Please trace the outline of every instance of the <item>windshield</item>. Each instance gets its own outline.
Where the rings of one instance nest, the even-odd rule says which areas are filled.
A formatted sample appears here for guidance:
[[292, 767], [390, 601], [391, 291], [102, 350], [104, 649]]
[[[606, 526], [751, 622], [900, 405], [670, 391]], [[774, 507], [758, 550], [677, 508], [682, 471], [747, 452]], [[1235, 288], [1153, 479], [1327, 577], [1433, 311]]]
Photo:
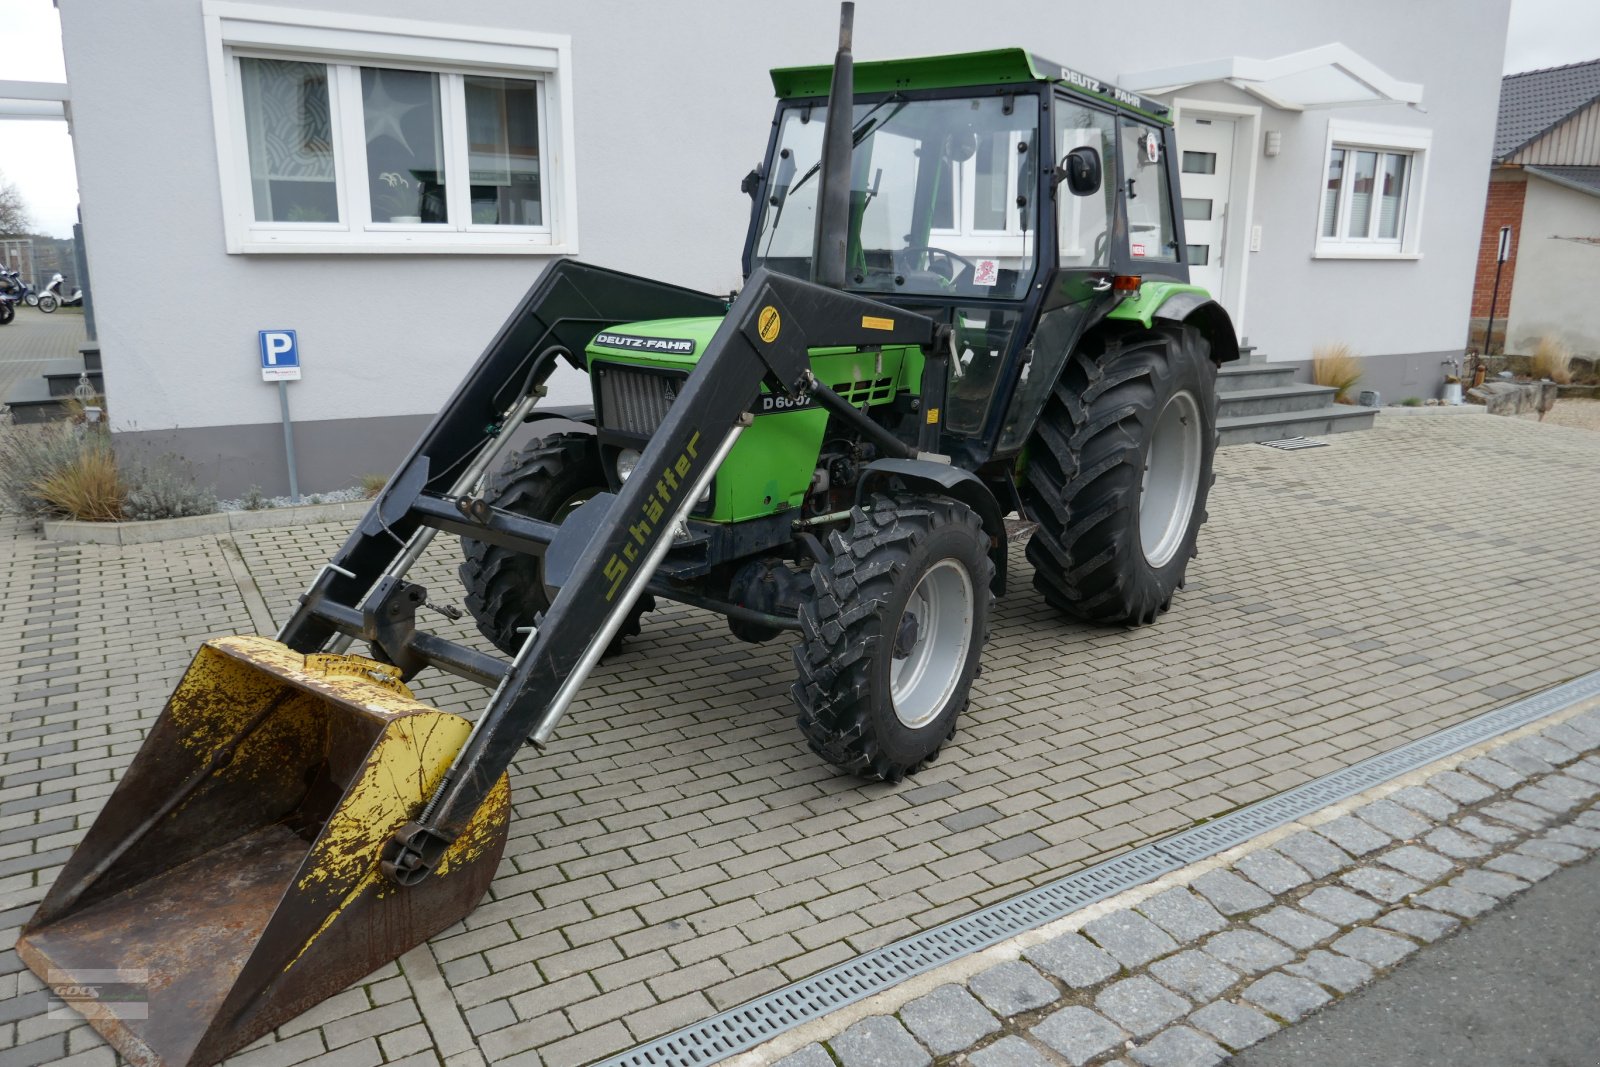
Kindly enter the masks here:
[[[995, 97], [910, 100], [895, 95], [879, 103], [855, 105], [851, 178], [851, 221], [846, 278], [850, 288], [872, 292], [1012, 298], [1025, 294], [1033, 273], [1037, 224], [1036, 187], [1038, 99], [1021, 94], [1009, 98]], [[810, 277], [825, 107], [787, 108], [782, 113], [778, 147], [755, 249], [756, 264], [797, 277]]]

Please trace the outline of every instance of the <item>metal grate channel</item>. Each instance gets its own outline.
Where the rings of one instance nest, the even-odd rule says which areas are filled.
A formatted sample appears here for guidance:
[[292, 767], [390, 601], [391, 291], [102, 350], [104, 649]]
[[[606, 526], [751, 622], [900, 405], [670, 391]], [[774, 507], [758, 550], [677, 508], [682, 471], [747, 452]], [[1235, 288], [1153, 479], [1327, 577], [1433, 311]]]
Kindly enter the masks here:
[[1291, 790], [1122, 855], [941, 926], [868, 953], [833, 968], [604, 1061], [595, 1067], [704, 1067], [758, 1045], [787, 1030], [875, 994], [902, 981], [1068, 915], [1088, 905], [1144, 883], [1430, 763], [1600, 694], [1599, 670], [1456, 725]]
[[1300, 450], [1327, 446], [1327, 442], [1315, 439], [1300, 437], [1291, 437], [1282, 439], [1260, 443], [1267, 447], [1288, 451]]

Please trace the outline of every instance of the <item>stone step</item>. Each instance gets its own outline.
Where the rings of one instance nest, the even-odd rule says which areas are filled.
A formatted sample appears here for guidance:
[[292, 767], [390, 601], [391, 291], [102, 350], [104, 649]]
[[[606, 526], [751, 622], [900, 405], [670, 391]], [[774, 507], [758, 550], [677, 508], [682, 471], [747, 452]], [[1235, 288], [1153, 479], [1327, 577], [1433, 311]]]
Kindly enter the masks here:
[[1285, 383], [1275, 387], [1219, 391], [1219, 417], [1228, 417], [1318, 410], [1332, 404], [1336, 389], [1323, 386]]
[[6, 397], [5, 404], [17, 424], [36, 424], [59, 420], [67, 416], [60, 397], [50, 395], [48, 383], [41, 377], [25, 379], [16, 385], [10, 395]]
[[65, 398], [73, 396], [81, 375], [87, 373], [91, 386], [98, 395], [103, 395], [104, 389], [103, 376], [99, 370], [86, 370], [79, 360], [61, 360], [47, 364], [41, 375], [49, 385], [51, 396]]
[[93, 372], [102, 370], [100, 346], [98, 341], [87, 341], [79, 346], [78, 350], [83, 358], [85, 368]]
[[1376, 409], [1342, 405], [1331, 405], [1312, 411], [1297, 411], [1218, 418], [1219, 445], [1229, 445], [1276, 440], [1298, 436], [1314, 436], [1371, 428], [1378, 413]]
[[1294, 382], [1295, 367], [1288, 365], [1276, 365], [1261, 363], [1231, 362], [1219, 367], [1217, 383], [1218, 393], [1289, 385]]

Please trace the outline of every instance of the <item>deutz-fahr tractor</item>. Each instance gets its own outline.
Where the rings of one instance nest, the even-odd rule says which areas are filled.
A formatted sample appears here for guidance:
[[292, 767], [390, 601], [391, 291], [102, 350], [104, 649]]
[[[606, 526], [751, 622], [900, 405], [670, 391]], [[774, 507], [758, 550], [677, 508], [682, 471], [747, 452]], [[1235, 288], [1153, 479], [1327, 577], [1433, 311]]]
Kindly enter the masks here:
[[[487, 888], [504, 845], [510, 804], [506, 770], [524, 744], [543, 747], [594, 664], [662, 597], [724, 614], [734, 637], [755, 643], [793, 634], [798, 726], [817, 755], [847, 772], [894, 783], [935, 757], [954, 732], [978, 670], [992, 604], [1019, 576], [1008, 573], [1008, 513], [1037, 523], [1026, 550], [1036, 589], [1063, 614], [1095, 624], [1150, 624], [1181, 587], [1213, 477], [1216, 366], [1239, 355], [1228, 314], [1188, 280], [1173, 131], [1160, 104], [1017, 50], [852, 65], [848, 4], [835, 65], [774, 70], [778, 105], [765, 158], [742, 182], [751, 199], [742, 291], [728, 298], [563, 260], [545, 270], [275, 638], [219, 638], [203, 645], [106, 807], [25, 930], [17, 948], [32, 969], [57, 985], [119, 967], [150, 971], [148, 1019], [98, 1018], [93, 1023], [134, 1062], [208, 1065], [468, 914]], [[509, 662], [418, 628], [428, 593], [405, 575], [438, 531], [462, 538], [467, 609]], [[417, 702], [405, 682], [428, 666], [482, 682], [494, 692], [475, 724]], [[555, 412], [535, 406], [560, 364], [589, 375], [593, 408]], [[511, 454], [512, 433], [531, 422], [531, 443]], [[359, 639], [371, 656], [344, 654]]]

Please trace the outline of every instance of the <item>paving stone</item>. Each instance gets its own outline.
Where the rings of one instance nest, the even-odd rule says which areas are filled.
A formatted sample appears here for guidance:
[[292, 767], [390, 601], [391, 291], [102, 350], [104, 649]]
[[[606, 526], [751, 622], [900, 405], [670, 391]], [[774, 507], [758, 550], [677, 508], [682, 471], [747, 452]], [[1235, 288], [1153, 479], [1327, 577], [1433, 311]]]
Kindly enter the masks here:
[[887, 1016], [871, 1016], [856, 1023], [828, 1042], [842, 1067], [925, 1067], [932, 1062], [931, 1057], [894, 1018]]
[[1273, 1015], [1288, 1022], [1296, 1021], [1330, 1001], [1331, 995], [1314, 983], [1306, 979], [1278, 972], [1272, 972], [1255, 982], [1244, 990], [1242, 997]]
[[1495, 790], [1476, 779], [1455, 771], [1445, 771], [1428, 778], [1428, 786], [1460, 804], [1474, 804], [1494, 796]]
[[1574, 764], [1566, 769], [1566, 774], [1592, 784], [1600, 784], [1600, 761], [1589, 759], [1582, 762]]
[[1198, 1002], [1204, 1002], [1214, 999], [1238, 980], [1239, 974], [1213, 957], [1197, 950], [1186, 950], [1150, 964], [1149, 972], [1168, 986]]
[[1514, 853], [1510, 853], [1492, 858], [1484, 864], [1487, 869], [1509, 874], [1531, 882], [1541, 881], [1560, 868], [1556, 864], [1540, 859]]
[[1368, 927], [1362, 927], [1352, 931], [1332, 943], [1331, 949], [1343, 954], [1363, 961], [1375, 967], [1390, 967], [1416, 950], [1417, 946], [1411, 940]]
[[1227, 871], [1213, 870], [1198, 877], [1192, 884], [1192, 888], [1203, 896], [1223, 915], [1232, 917], [1268, 906], [1274, 903], [1272, 897], [1253, 884]]
[[1459, 769], [1499, 790], [1517, 787], [1531, 776], [1487, 757], [1477, 757], [1463, 763]]
[[1075, 989], [1092, 987], [1119, 973], [1121, 968], [1117, 961], [1076, 933], [1070, 933], [1024, 950], [1023, 957]]
[[1569, 825], [1554, 828], [1542, 836], [1543, 840], [1569, 845], [1590, 851], [1600, 847], [1600, 831]]
[[1581, 803], [1589, 800], [1600, 794], [1600, 785], [1569, 774], [1555, 774], [1542, 779], [1538, 784], [1543, 787], [1563, 794]]
[[1521, 839], [1523, 835], [1519, 830], [1481, 819], [1476, 816], [1464, 816], [1457, 821], [1456, 828], [1491, 844], [1504, 844]]
[[1095, 997], [1095, 1006], [1098, 1011], [1137, 1037], [1147, 1037], [1186, 1014], [1191, 1008], [1189, 1001], [1165, 988], [1150, 978], [1140, 975], [1114, 983], [1103, 990]]
[[1436, 822], [1442, 822], [1459, 811], [1459, 804], [1442, 794], [1425, 786], [1410, 786], [1401, 789], [1390, 795], [1389, 799], [1398, 804]]
[[1555, 817], [1553, 813], [1538, 806], [1513, 800], [1507, 800], [1485, 805], [1480, 811], [1481, 815], [1530, 831], [1537, 831], [1551, 824]]
[[1263, 849], [1243, 857], [1234, 864], [1234, 869], [1273, 895], [1285, 893], [1308, 882], [1311, 878], [1303, 869], [1272, 849]]
[[1416, 838], [1427, 832], [1433, 825], [1432, 821], [1424, 818], [1391, 800], [1383, 799], [1371, 803], [1353, 812], [1357, 818], [1398, 839], [1405, 840]]
[[1288, 973], [1311, 980], [1342, 993], [1352, 992], [1370, 980], [1374, 972], [1366, 962], [1350, 956], [1319, 949], [1308, 954], [1304, 960], [1286, 965], [1283, 969]]
[[1525, 786], [1512, 794], [1514, 800], [1540, 807], [1557, 814], [1563, 814], [1578, 806], [1582, 800], [1561, 791], [1550, 788], [1543, 783], [1553, 780], [1554, 776], [1544, 779], [1541, 783]]
[[1342, 927], [1372, 920], [1381, 910], [1378, 905], [1345, 889], [1334, 886], [1325, 886], [1315, 890], [1299, 901], [1300, 907]]
[[1125, 966], [1138, 967], [1179, 947], [1170, 935], [1146, 918], [1128, 909], [1122, 909], [1085, 924], [1082, 931]]
[[1377, 925], [1389, 929], [1430, 942], [1435, 941], [1459, 927], [1459, 920], [1452, 916], [1420, 908], [1401, 908], [1390, 911], [1377, 920]]
[[1362, 856], [1388, 845], [1393, 841], [1390, 836], [1366, 823], [1347, 815], [1343, 815], [1316, 827], [1316, 832], [1353, 856]]
[[1595, 829], [1600, 829], [1600, 809], [1593, 809], [1578, 815], [1575, 819], [1575, 824], [1586, 828]]
[[1227, 1056], [1227, 1051], [1205, 1036], [1187, 1027], [1179, 1026], [1164, 1031], [1145, 1044], [1134, 1049], [1130, 1054], [1133, 1060], [1144, 1067], [1211, 1067], [1223, 1063]]
[[1400, 871], [1423, 882], [1436, 881], [1446, 876], [1454, 870], [1454, 864], [1449, 860], [1433, 852], [1415, 845], [1406, 845], [1377, 856], [1378, 862]]
[[901, 1020], [919, 1040], [936, 1055], [946, 1055], [968, 1048], [982, 1037], [1000, 1030], [1000, 1023], [961, 986], [947, 985], [936, 989], [931, 993], [908, 1003], [898, 1013]]
[[1184, 888], [1179, 887], [1165, 891], [1150, 898], [1137, 906], [1138, 910], [1170, 934], [1179, 942], [1191, 942], [1226, 928], [1228, 922], [1211, 904]]
[[1481, 858], [1490, 854], [1491, 850], [1476, 840], [1448, 827], [1442, 827], [1431, 832], [1423, 839], [1426, 844], [1435, 850], [1454, 859], [1465, 860]]
[[1397, 903], [1411, 894], [1424, 888], [1426, 884], [1397, 872], [1377, 867], [1364, 867], [1345, 873], [1340, 880], [1351, 888], [1388, 903]]
[[1545, 761], [1551, 765], [1558, 766], [1574, 761], [1581, 753], [1566, 745], [1539, 734], [1530, 734], [1512, 742], [1503, 748], [1516, 752], [1526, 754]]
[[[975, 1067], [1052, 1067], [1051, 1062], [1037, 1049], [1023, 1038], [1013, 1035], [1008, 1035], [981, 1050], [969, 1054], [967, 1060]], [[830, 1064], [817, 1067], [831, 1067]]]
[[819, 1043], [813, 1042], [777, 1062], [773, 1067], [835, 1067], [834, 1062], [825, 1049]]
[[1295, 955], [1281, 944], [1259, 933], [1245, 930], [1232, 930], [1213, 936], [1204, 946], [1206, 953], [1247, 975], [1254, 975], [1289, 961]]
[[1584, 858], [1586, 853], [1582, 849], [1569, 845], [1553, 841], [1541, 840], [1530, 840], [1515, 848], [1516, 853], [1564, 865], [1568, 865]]
[[1583, 752], [1600, 744], [1600, 739], [1592, 736], [1581, 728], [1570, 723], [1560, 723], [1539, 731], [1542, 737], [1563, 745], [1575, 752]]
[[1280, 1025], [1261, 1013], [1247, 1006], [1225, 1001], [1221, 1001], [1206, 1006], [1192, 1014], [1188, 1022], [1209, 1033], [1227, 1047], [1237, 1051], [1259, 1042], [1278, 1030]]
[[1278, 842], [1274, 848], [1306, 870], [1313, 878], [1324, 878], [1351, 865], [1354, 861], [1350, 855], [1327, 839], [1309, 831], [1300, 831]]
[[1030, 1033], [1058, 1053], [1073, 1067], [1079, 1067], [1122, 1043], [1127, 1036], [1118, 1026], [1086, 1007], [1070, 1006], [1052, 1014], [1030, 1029]]
[[1495, 903], [1494, 898], [1448, 886], [1433, 888], [1417, 896], [1414, 901], [1418, 905], [1444, 912], [1464, 918], [1473, 918], [1491, 909]]
[[1478, 893], [1498, 899], [1505, 899], [1527, 888], [1528, 883], [1511, 875], [1482, 870], [1468, 870], [1450, 881], [1450, 885], [1455, 888]]
[[1530, 778], [1554, 772], [1555, 765], [1544, 759], [1524, 750], [1517, 749], [1514, 743], [1495, 750], [1494, 755], [1496, 762], [1503, 764]]
[[1252, 918], [1251, 924], [1267, 934], [1295, 948], [1304, 950], [1338, 933], [1338, 928], [1323, 920], [1290, 907], [1279, 906]]
[[968, 986], [990, 1009], [1003, 1017], [1007, 1017], [1044, 1007], [1060, 997], [1058, 989], [1031, 967], [1019, 961], [1011, 961], [998, 965], [978, 974], [968, 981]]

